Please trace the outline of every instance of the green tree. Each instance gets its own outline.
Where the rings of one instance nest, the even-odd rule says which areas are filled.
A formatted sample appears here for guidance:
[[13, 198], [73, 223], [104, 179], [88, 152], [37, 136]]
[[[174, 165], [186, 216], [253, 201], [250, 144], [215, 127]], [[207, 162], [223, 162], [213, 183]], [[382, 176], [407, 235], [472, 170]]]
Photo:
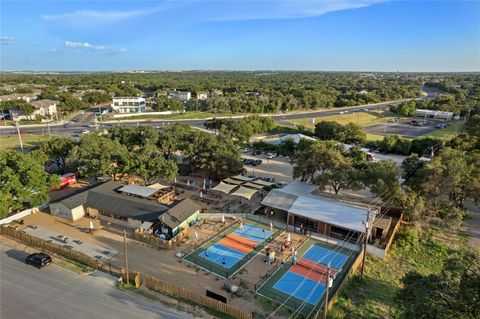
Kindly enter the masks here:
[[355, 144], [361, 144], [365, 143], [366, 139], [366, 133], [365, 133], [360, 125], [353, 123], [349, 123], [344, 126], [343, 125], [343, 130], [335, 138], [344, 143]]
[[152, 183], [156, 180], [160, 178], [167, 180], [173, 180], [177, 175], [177, 166], [175, 160], [166, 160], [161, 153], [160, 153], [153, 148], [145, 148], [137, 150], [133, 154], [133, 162], [132, 173], [142, 178], [147, 185]]
[[0, 217], [3, 218], [14, 211], [19, 210], [28, 205], [29, 207], [36, 206], [46, 203], [49, 199], [48, 193], [51, 186], [58, 184], [60, 182], [58, 176], [46, 173], [42, 163], [46, 158], [40, 152], [32, 152], [25, 155], [17, 152], [10, 152], [0, 151]]
[[22, 111], [24, 114], [28, 115], [32, 114], [35, 110], [34, 106], [33, 106], [29, 103], [23, 100], [8, 100], [10, 101], [6, 101], [0, 102], [0, 110], [7, 110], [14, 109]]
[[189, 126], [184, 124], [178, 124], [178, 123], [164, 129], [159, 132], [159, 136], [157, 142], [157, 146], [163, 155], [166, 160], [173, 157], [174, 152], [179, 151], [185, 149], [188, 142], [188, 138], [191, 134], [191, 130]]
[[440, 274], [423, 275], [415, 271], [410, 272], [402, 279], [403, 287], [397, 294], [397, 298], [398, 302], [397, 306], [401, 311], [402, 318], [437, 319], [448, 319], [452, 318], [465, 319], [480, 318], [480, 279], [480, 257], [473, 251], [464, 251], [458, 253], [450, 258], [444, 265]]
[[40, 147], [41, 151], [43, 151], [47, 157], [49, 161], [55, 163], [61, 172], [65, 172], [67, 164], [66, 160], [72, 150], [76, 144], [76, 143], [73, 139], [64, 137], [59, 137], [55, 136], [50, 139], [42, 144]]
[[344, 130], [344, 127], [340, 124], [334, 121], [319, 121], [315, 126], [315, 136], [322, 140], [337, 140]]
[[114, 140], [101, 136], [91, 134], [82, 136], [79, 144], [73, 148], [67, 160], [68, 163], [77, 169], [78, 173], [82, 176], [97, 177], [104, 175], [110, 175], [114, 180], [132, 171], [133, 163], [131, 154], [125, 146]]
[[417, 106], [415, 101], [411, 100], [413, 101], [407, 101], [400, 104], [396, 106], [392, 106], [390, 109], [392, 112], [398, 115], [409, 116], [414, 116], [416, 113]]
[[315, 184], [319, 185], [321, 189], [325, 189], [326, 186], [330, 186], [334, 190], [335, 194], [338, 194], [340, 190], [345, 189], [353, 190], [357, 190], [362, 189], [362, 186], [358, 171], [352, 165], [351, 161], [346, 158], [342, 158], [341, 162], [335, 163], [334, 166], [329, 168], [320, 175], [315, 179]]

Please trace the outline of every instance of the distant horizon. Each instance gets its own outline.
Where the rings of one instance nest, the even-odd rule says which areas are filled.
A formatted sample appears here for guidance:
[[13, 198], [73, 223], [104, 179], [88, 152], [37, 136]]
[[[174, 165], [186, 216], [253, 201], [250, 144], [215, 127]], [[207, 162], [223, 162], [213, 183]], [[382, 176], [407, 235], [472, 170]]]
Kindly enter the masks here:
[[436, 0], [432, 1], [374, 0], [267, 0], [249, 1], [187, 0], [177, 1], [163, 0], [149, 1], [75, 0], [65, 1], [3, 0], [0, 27], [0, 70], [42, 72], [91, 72], [141, 70], [227, 70], [250, 71], [259, 70], [347, 72], [480, 72], [480, 1]]
[[290, 72], [295, 73], [373, 73], [406, 74], [416, 73], [417, 74], [480, 74], [480, 71], [390, 71], [368, 70], [357, 71], [347, 70], [294, 70], [280, 69], [276, 70], [272, 69], [254, 69], [250, 70], [222, 69], [180, 69], [176, 70], [170, 69], [131, 69], [129, 70], [37, 70], [0, 70], [0, 73], [50, 73], [54, 74], [63, 73], [130, 73], [134, 74], [149, 73], [179, 73], [186, 72], [184, 73], [192, 72], [190, 73], [199, 72], [197, 73], [206, 72], [235, 72], [256, 73], [260, 72], [279, 73], [286, 73]]

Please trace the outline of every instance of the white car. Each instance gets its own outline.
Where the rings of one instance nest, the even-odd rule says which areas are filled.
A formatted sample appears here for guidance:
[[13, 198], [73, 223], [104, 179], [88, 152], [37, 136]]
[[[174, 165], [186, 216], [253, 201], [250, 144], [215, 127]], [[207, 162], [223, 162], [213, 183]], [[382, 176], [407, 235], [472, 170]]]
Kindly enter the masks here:
[[84, 130], [80, 133], [83, 134], [87, 134], [91, 132], [88, 130]]
[[240, 150], [244, 153], [246, 153], [250, 152], [250, 149], [249, 148], [244, 148]]
[[267, 153], [266, 156], [267, 159], [272, 159], [276, 157], [277, 155], [273, 153]]

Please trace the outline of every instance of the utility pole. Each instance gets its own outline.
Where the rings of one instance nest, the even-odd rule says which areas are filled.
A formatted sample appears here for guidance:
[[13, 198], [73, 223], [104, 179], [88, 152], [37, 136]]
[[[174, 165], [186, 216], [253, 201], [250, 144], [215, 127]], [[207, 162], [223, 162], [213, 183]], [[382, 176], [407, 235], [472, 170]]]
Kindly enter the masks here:
[[126, 234], [126, 230], [124, 230], [124, 253], [125, 261], [126, 277], [126, 281], [128, 285], [129, 283], [129, 271], [128, 266], [127, 249]]
[[327, 318], [328, 306], [329, 291], [330, 285], [330, 261], [327, 266], [326, 273], [326, 291], [325, 295], [324, 314], [324, 319], [326, 319]]
[[22, 153], [24, 152], [24, 149], [22, 140], [19, 127], [19, 123], [17, 120], [16, 124], [17, 132], [19, 140]]
[[50, 122], [51, 121], [47, 122], [48, 134], [50, 137], [51, 135], [50, 126]]
[[364, 271], [366, 258], [366, 251], [368, 239], [369, 225], [370, 208], [369, 206], [367, 214], [367, 218], [365, 222], [366, 231], [365, 234], [363, 252], [362, 267], [361, 272], [361, 276], [363, 279], [364, 275]]

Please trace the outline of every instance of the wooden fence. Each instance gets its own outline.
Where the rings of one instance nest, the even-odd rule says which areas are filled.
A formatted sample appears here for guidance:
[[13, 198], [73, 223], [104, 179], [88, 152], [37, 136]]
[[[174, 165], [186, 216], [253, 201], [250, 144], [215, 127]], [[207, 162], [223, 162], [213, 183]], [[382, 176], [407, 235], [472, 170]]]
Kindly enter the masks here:
[[242, 310], [233, 306], [229, 305], [208, 297], [196, 294], [186, 289], [162, 282], [155, 278], [150, 276], [146, 276], [145, 281], [146, 287], [152, 290], [177, 298], [190, 301], [197, 304], [210, 308], [214, 309], [223, 313], [239, 319], [252, 319], [252, 313]]
[[152, 246], [164, 249], [171, 249], [175, 247], [175, 245], [179, 245], [184, 237], [184, 233], [180, 232], [175, 238], [168, 240], [164, 240], [152, 235], [144, 233], [141, 233], [136, 230], [135, 231], [135, 240], [146, 243]]
[[115, 266], [110, 263], [104, 263], [100, 262], [96, 259], [82, 253], [63, 246], [58, 244], [46, 241], [10, 227], [0, 227], [0, 234], [4, 235], [29, 245], [37, 247], [43, 250], [58, 254], [64, 257], [78, 262], [97, 270], [102, 270], [118, 276], [122, 275], [122, 269]]
[[[252, 314], [230, 305], [222, 303], [218, 301], [208, 297], [196, 294], [186, 289], [162, 282], [150, 276], [145, 276], [145, 281], [141, 283], [141, 278], [139, 273], [134, 271], [129, 271], [129, 279], [130, 283], [139, 286], [144, 282], [147, 288], [177, 298], [187, 300], [206, 307], [212, 308], [226, 314], [239, 319], [252, 319]], [[122, 278], [125, 283], [126, 280], [126, 273], [124, 269], [116, 267], [110, 263], [102, 263], [95, 259], [82, 253], [57, 244], [49, 242], [39, 238], [35, 237], [13, 228], [4, 226], [0, 228], [0, 234], [22, 242], [28, 245], [34, 246], [46, 251], [54, 253], [86, 265], [94, 269], [105, 271]]]

